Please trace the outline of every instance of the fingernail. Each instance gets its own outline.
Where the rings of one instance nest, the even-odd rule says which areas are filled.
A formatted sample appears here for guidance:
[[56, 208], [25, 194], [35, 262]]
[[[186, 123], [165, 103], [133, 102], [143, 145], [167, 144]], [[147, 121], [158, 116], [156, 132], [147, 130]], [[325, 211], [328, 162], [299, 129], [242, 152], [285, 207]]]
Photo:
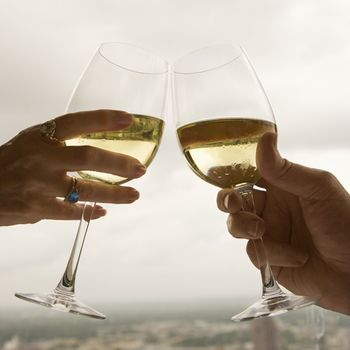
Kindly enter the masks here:
[[261, 237], [264, 232], [264, 223], [260, 220], [256, 220], [251, 223], [248, 228], [248, 233], [252, 238], [256, 238]]
[[229, 228], [230, 230], [230, 227], [232, 223], [232, 219], [231, 215], [229, 215], [226, 222], [228, 230]]
[[145, 174], [146, 170], [146, 167], [144, 165], [140, 164], [139, 164], [134, 167], [134, 175], [137, 177], [139, 177]]
[[121, 115], [119, 115], [118, 121], [118, 125], [121, 126], [130, 126], [132, 122], [133, 118], [132, 115], [126, 112]]
[[106, 209], [100, 206], [96, 205], [93, 212], [93, 215], [97, 217], [101, 217], [106, 215], [107, 211]]
[[229, 210], [229, 194], [226, 194], [223, 200], [223, 204], [225, 209], [228, 210]]
[[138, 199], [140, 196], [139, 192], [137, 190], [133, 189], [131, 189], [130, 191], [129, 189], [128, 195], [128, 199], [133, 200], [133, 201]]

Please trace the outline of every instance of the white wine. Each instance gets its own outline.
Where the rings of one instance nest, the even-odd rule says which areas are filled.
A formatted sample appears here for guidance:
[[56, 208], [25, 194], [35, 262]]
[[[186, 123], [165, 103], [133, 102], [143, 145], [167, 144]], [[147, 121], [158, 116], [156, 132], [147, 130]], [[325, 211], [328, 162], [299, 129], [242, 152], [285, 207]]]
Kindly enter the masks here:
[[185, 156], [192, 170], [200, 177], [204, 180], [219, 187], [224, 188], [233, 187], [240, 184], [255, 184], [259, 178], [259, 174], [256, 165], [255, 157], [257, 142], [264, 133], [269, 132], [276, 132], [276, 124], [265, 120], [240, 118], [222, 118], [192, 123], [181, 127], [177, 130], [178, 138], [182, 147]]
[[[161, 139], [164, 127], [164, 123], [162, 119], [155, 117], [133, 114], [133, 122], [131, 126], [122, 130], [114, 131], [90, 133], [82, 135], [78, 138], [66, 141], [66, 144], [70, 146], [82, 146], [87, 145], [104, 149], [110, 151], [125, 154], [133, 157], [139, 160], [143, 165], [148, 166], [153, 159], [158, 149]], [[79, 175], [83, 178], [97, 180], [112, 184], [120, 184], [129, 180], [120, 176], [99, 172], [87, 170], [79, 171]]]

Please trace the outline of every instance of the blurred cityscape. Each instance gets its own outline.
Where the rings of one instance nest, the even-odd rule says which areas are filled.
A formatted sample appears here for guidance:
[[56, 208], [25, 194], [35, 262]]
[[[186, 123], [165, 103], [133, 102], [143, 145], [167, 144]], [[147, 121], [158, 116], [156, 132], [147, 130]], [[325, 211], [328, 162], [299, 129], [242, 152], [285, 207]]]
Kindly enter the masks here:
[[313, 349], [350, 350], [350, 318], [314, 307], [288, 313], [275, 317], [260, 319], [252, 322], [234, 323], [229, 321], [228, 309], [238, 311], [237, 305], [231, 308], [222, 303], [195, 304], [197, 305], [183, 304], [122, 305], [118, 308], [104, 308], [108, 313], [108, 320], [99, 321], [39, 308], [35, 306], [21, 310], [0, 310], [0, 350], [177, 350], [309, 350]]

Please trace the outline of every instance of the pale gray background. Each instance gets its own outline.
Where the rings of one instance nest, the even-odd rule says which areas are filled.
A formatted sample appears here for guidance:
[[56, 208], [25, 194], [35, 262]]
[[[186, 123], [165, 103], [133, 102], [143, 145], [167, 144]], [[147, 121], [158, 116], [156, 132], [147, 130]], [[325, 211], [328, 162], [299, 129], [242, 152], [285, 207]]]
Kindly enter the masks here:
[[[5, 142], [23, 128], [63, 113], [73, 87], [97, 46], [104, 41], [122, 41], [145, 47], [171, 61], [194, 49], [216, 43], [238, 43], [244, 46], [254, 64], [273, 106], [279, 127], [281, 152], [293, 161], [330, 170], [350, 189], [349, 169], [350, 91], [350, 2], [346, 0], [136, 0], [30, 0], [26, 1], [0, 0], [0, 142]], [[174, 123], [169, 115], [165, 135], [159, 154], [145, 177], [132, 183], [141, 193], [141, 199], [133, 205], [108, 206], [108, 215], [92, 225], [83, 255], [77, 282], [78, 294], [86, 303], [162, 300], [249, 296], [259, 297], [260, 292], [259, 275], [245, 256], [245, 242], [233, 240], [226, 231], [226, 216], [217, 210], [215, 202], [217, 189], [199, 180], [187, 167], [176, 144]], [[25, 306], [12, 296], [15, 291], [48, 291], [55, 286], [62, 274], [72, 243], [77, 224], [73, 222], [47, 222], [32, 225], [0, 228], [0, 305]]]

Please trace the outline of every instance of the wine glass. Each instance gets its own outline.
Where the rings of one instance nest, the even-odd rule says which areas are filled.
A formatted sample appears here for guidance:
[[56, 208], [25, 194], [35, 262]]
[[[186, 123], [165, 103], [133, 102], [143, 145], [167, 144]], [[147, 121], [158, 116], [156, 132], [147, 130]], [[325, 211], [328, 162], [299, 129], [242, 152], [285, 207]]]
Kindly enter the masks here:
[[[176, 119], [178, 139], [184, 155], [192, 171], [205, 181], [221, 188], [233, 188], [241, 194], [243, 201], [243, 210], [256, 212], [252, 193], [253, 187], [260, 177], [256, 165], [255, 156], [258, 139], [266, 132], [277, 132], [273, 111], [261, 84], [243, 48], [229, 45], [217, 45], [195, 51], [180, 59], [174, 64], [173, 85], [174, 112]], [[253, 240], [260, 267], [262, 282], [262, 298], [239, 314], [233, 317], [231, 321], [242, 321], [260, 317], [274, 315], [313, 304], [315, 300], [311, 298], [284, 293], [277, 284], [270, 267], [264, 248], [262, 239]]]
[[[163, 118], [167, 91], [168, 77], [168, 63], [140, 48], [124, 43], [103, 43], [97, 50], [74, 91], [66, 112], [75, 112], [83, 110], [109, 109], [124, 110], [133, 114], [133, 121], [131, 126], [125, 129], [117, 131], [90, 133], [73, 140], [66, 141], [67, 146], [84, 145], [89, 145], [128, 155], [138, 159], [143, 165], [148, 166], [153, 159], [157, 151], [161, 140], [164, 124]], [[16, 293], [16, 297], [60, 311], [69, 312], [104, 320], [105, 315], [84, 304], [75, 297], [75, 280], [80, 257], [88, 228], [92, 211], [86, 210], [86, 202], [68, 263], [62, 278], [55, 289], [50, 294]], [[104, 182], [117, 185], [129, 181], [129, 179], [109, 174], [85, 170], [78, 173], [80, 177]]]

